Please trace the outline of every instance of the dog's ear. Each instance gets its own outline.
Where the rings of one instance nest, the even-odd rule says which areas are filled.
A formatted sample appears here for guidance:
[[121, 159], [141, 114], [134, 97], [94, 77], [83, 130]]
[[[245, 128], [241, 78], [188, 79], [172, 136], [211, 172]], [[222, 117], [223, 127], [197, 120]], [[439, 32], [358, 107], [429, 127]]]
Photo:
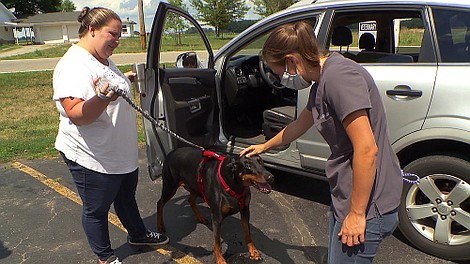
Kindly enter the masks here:
[[229, 162], [227, 165], [228, 168], [234, 173], [238, 172], [242, 168], [240, 162], [239, 163], [239, 158], [236, 158], [232, 156], [230, 156], [229, 158], [228, 156]]
[[234, 157], [226, 157], [230, 160], [229, 161], [227, 164], [227, 168], [228, 168], [233, 171], [236, 169], [237, 165], [237, 163]]

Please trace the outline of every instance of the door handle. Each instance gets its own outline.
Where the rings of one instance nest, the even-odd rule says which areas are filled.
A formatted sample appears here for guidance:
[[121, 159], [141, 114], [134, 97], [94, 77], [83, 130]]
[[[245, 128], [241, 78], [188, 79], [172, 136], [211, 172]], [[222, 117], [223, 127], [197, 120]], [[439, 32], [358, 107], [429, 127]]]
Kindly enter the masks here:
[[187, 102], [189, 106], [190, 112], [193, 113], [200, 111], [202, 109], [201, 104], [199, 99], [192, 99], [188, 101]]
[[393, 97], [399, 96], [414, 97], [421, 97], [422, 95], [422, 91], [420, 90], [414, 90], [410, 87], [406, 85], [396, 85], [393, 90], [387, 90], [386, 93], [388, 96]]

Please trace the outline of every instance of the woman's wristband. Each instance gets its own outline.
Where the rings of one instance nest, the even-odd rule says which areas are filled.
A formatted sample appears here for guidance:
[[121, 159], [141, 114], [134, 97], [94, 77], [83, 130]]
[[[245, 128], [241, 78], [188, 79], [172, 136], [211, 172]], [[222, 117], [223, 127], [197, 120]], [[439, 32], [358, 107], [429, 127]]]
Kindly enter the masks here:
[[97, 93], [98, 98], [99, 98], [104, 101], [111, 101], [112, 97], [110, 97], [100, 92]]

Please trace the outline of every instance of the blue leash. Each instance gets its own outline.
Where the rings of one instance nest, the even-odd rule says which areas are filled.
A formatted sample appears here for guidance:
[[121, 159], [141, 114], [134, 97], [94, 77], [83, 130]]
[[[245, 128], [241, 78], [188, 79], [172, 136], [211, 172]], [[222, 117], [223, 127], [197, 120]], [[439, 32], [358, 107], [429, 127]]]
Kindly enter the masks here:
[[413, 173], [406, 173], [402, 170], [401, 169], [401, 173], [403, 181], [404, 181], [410, 184], [417, 184], [421, 181], [420, 180], [419, 176]]

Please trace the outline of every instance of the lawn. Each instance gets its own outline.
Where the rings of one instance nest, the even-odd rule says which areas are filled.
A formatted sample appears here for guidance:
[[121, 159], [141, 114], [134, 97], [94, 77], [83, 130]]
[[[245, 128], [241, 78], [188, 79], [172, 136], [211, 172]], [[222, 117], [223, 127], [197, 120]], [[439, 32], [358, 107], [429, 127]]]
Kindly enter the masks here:
[[[41, 71], [37, 72], [5, 73], [0, 74], [0, 82], [2, 85], [0, 96], [0, 107], [2, 114], [0, 117], [0, 163], [3, 163], [18, 159], [32, 159], [42, 157], [48, 157], [57, 156], [57, 150], [54, 149], [54, 143], [57, 132], [59, 119], [59, 114], [52, 99], [53, 92], [52, 85], [52, 71]], [[142, 145], [144, 141], [144, 136], [142, 128], [142, 121], [139, 113], [138, 119], [139, 141]], [[132, 66], [121, 66], [121, 70], [126, 71], [130, 70]]]

